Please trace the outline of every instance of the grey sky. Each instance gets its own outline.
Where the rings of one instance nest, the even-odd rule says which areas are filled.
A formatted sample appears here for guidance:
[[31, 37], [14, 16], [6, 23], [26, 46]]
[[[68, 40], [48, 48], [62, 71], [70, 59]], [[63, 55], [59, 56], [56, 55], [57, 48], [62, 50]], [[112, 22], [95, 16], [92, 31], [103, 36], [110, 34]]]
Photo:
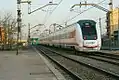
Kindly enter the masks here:
[[[27, 25], [29, 23], [31, 23], [31, 26], [41, 23], [41, 24], [45, 22], [45, 25], [48, 26], [53, 23], [57, 23], [61, 24], [65, 21], [71, 18], [76, 15], [78, 14], [74, 12], [71, 12], [69, 11], [71, 6], [74, 4], [79, 3], [81, 2], [79, 1], [88, 1], [90, 3], [97, 3], [103, 0], [63, 0], [60, 5], [56, 8], [52, 14], [50, 16], [50, 13], [44, 12], [40, 10], [30, 15], [27, 14], [28, 10], [27, 8], [27, 4], [22, 4], [22, 13], [23, 23]], [[68, 24], [70, 24], [77, 21], [77, 20], [84, 19], [89, 19], [89, 18], [94, 20], [98, 20], [99, 17], [104, 17], [105, 12], [102, 11], [95, 8], [92, 9], [82, 14], [71, 21], [68, 22]], [[17, 0], [1, 0], [0, 6], [0, 10], [1, 14], [0, 12], [1, 15], [5, 14], [5, 12], [12, 12], [15, 17], [16, 15], [16, 9], [17, 11], [16, 6], [17, 6], [16, 4]], [[49, 1], [53, 1], [51, 0], [32, 0], [32, 10], [44, 5], [45, 3], [46, 5]], [[109, 0], [104, 0], [106, 1], [102, 4], [99, 4], [102, 6], [106, 8], [108, 8], [108, 6], [105, 6], [108, 4]], [[119, 0], [113, 0], [114, 4], [114, 7], [117, 7], [119, 4]], [[28, 27], [27, 26], [24, 28], [24, 32], [27, 32]], [[52, 0], [57, 3], [61, 0]], [[82, 7], [82, 11], [84, 9], [86, 9], [90, 7], [85, 8], [87, 7]], [[47, 10], [49, 8], [47, 7], [43, 9]]]

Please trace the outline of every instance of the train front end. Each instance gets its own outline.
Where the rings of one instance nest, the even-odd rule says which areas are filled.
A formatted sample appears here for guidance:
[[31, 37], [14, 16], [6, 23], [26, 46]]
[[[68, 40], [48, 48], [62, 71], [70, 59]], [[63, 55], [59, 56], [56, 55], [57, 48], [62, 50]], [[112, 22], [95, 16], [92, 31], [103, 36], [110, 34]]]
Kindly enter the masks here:
[[80, 36], [82, 40], [81, 44], [82, 42], [82, 50], [85, 51], [96, 51], [100, 50], [101, 44], [101, 40], [100, 29], [97, 25], [96, 27], [96, 22], [92, 20], [81, 20], [77, 23], [81, 26], [80, 27], [82, 35], [83, 36]]

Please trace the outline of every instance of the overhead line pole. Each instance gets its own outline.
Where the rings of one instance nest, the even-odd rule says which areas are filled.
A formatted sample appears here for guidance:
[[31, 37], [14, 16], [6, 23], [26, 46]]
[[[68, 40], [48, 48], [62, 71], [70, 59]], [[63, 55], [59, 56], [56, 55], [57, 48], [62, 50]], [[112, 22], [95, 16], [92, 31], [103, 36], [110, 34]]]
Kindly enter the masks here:
[[18, 55], [18, 51], [19, 45], [18, 43], [20, 34], [21, 29], [20, 31], [21, 25], [21, 0], [17, 0], [17, 51], [16, 55]]
[[102, 31], [101, 22], [101, 18], [99, 18], [99, 22], [100, 32], [101, 37], [102, 35]]
[[16, 55], [18, 55], [19, 50], [18, 52], [19, 48], [19, 42], [21, 29], [21, 21], [22, 23], [21, 14], [22, 14], [21, 11], [21, 3], [26, 3], [30, 4], [32, 2], [30, 1], [25, 1], [17, 0], [17, 48], [16, 46], [17, 50]]
[[110, 0], [109, 5], [110, 8], [109, 13], [110, 20], [109, 23], [110, 21], [109, 26], [109, 37], [110, 41], [109, 39], [110, 43], [109, 41], [109, 47], [111, 50], [111, 34], [113, 33], [111, 33], [113, 30], [113, 2], [114, 1]]
[[119, 45], [119, 6], [118, 8], [118, 47]]
[[28, 23], [28, 46], [30, 43], [30, 23]]

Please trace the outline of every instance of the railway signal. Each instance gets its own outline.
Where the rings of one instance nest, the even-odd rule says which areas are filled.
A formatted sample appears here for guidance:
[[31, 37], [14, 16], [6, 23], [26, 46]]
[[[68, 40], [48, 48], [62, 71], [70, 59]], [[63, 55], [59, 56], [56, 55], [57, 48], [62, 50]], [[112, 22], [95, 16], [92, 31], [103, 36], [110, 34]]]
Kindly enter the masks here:
[[31, 2], [32, 1], [27, 1], [17, 0], [17, 29], [18, 27], [17, 32], [17, 51], [16, 55], [18, 55], [19, 43], [18, 42], [20, 38], [21, 27], [22, 25], [21, 24], [22, 20], [21, 15], [22, 14], [21, 9], [21, 3], [26, 3], [30, 4]]

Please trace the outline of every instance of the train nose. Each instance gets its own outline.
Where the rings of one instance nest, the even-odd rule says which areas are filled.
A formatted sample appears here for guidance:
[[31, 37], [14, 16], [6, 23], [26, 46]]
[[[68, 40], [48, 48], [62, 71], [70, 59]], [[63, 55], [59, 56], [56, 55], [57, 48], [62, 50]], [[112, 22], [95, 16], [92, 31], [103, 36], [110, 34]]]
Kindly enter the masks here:
[[83, 47], [83, 51], [98, 51], [99, 50], [98, 47], [94, 48], [87, 48]]
[[97, 41], [93, 40], [86, 40], [88, 41], [85, 40], [83, 44], [83, 49], [86, 50], [84, 49], [93, 50], [98, 50], [99, 45], [98, 45]]
[[83, 44], [84, 47], [90, 47], [88, 48], [93, 47], [97, 47], [97, 41], [93, 40], [85, 40]]

